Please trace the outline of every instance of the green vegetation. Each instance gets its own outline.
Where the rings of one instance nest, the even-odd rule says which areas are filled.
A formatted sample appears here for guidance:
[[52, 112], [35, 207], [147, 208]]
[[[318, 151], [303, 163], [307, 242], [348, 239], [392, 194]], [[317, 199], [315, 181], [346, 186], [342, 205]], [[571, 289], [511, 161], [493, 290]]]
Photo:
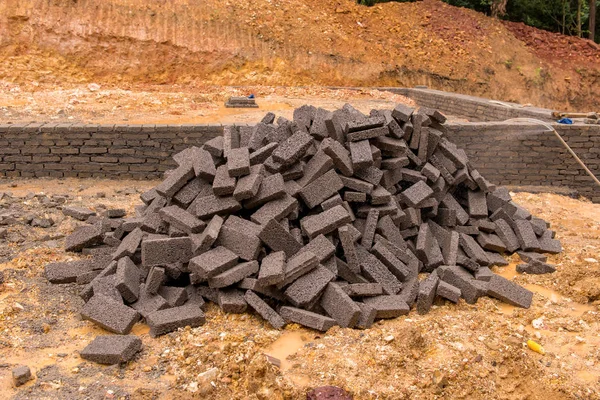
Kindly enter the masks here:
[[[595, 24], [595, 13], [597, 6], [600, 1], [596, 0], [442, 0], [454, 6], [469, 8], [495, 17], [517, 22], [522, 22], [533, 27], [574, 36], [594, 38], [600, 38], [600, 27]], [[415, 0], [357, 0], [359, 4], [371, 6], [377, 3], [392, 1], [409, 2]]]

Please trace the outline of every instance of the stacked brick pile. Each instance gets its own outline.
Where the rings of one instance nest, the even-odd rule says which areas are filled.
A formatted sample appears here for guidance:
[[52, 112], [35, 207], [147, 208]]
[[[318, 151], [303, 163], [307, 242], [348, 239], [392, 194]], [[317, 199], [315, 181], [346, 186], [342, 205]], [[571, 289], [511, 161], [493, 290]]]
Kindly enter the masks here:
[[93, 218], [66, 239], [66, 250], [95, 255], [92, 259], [46, 266], [47, 278], [56, 283], [77, 282], [84, 285], [81, 295], [86, 302], [81, 316], [111, 331], [125, 335], [139, 318], [144, 318], [156, 336], [187, 325], [196, 326], [205, 322], [203, 310], [206, 299], [219, 305], [224, 312], [241, 313], [253, 309], [277, 329], [292, 321], [323, 332], [333, 326], [368, 328], [375, 320], [407, 314], [414, 305], [419, 313], [427, 313], [436, 297], [475, 304], [480, 296], [490, 296], [520, 307], [530, 307], [533, 293], [490, 271], [489, 266], [507, 264], [502, 255], [522, 250], [522, 272], [541, 273], [552, 271], [541, 254], [561, 252], [561, 246], [546, 223], [513, 202], [507, 190], [493, 186], [470, 164], [464, 152], [445, 138], [444, 116], [435, 110], [398, 105], [394, 110], [374, 110], [366, 116], [348, 105], [333, 112], [305, 105], [294, 112], [293, 122], [269, 113], [254, 127], [226, 127], [223, 136], [208, 141], [202, 148], [190, 147], [174, 157], [179, 166], [168, 173], [160, 184], [140, 197], [144, 203], [133, 218]]

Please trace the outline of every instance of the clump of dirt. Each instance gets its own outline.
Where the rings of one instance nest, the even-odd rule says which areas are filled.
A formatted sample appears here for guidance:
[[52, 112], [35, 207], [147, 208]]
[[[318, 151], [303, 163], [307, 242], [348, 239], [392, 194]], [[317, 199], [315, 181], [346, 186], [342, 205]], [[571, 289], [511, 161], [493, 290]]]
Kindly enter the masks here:
[[[411, 314], [397, 319], [381, 321], [365, 331], [335, 327], [323, 334], [292, 324], [282, 331], [275, 330], [257, 316], [249, 314], [224, 314], [215, 305], [209, 305], [206, 324], [195, 329], [186, 328], [158, 338], [150, 338], [147, 327], [137, 323], [132, 332], [142, 339], [144, 348], [132, 362], [119, 366], [100, 366], [81, 359], [78, 354], [96, 335], [108, 333], [79, 317], [81, 302], [75, 285], [50, 285], [42, 275], [45, 263], [73, 257], [63, 251], [62, 235], [69, 233], [80, 223], [64, 216], [57, 207], [50, 206], [44, 198], [67, 197], [67, 204], [102, 210], [102, 206], [126, 209], [131, 216], [140, 192], [155, 186], [157, 182], [35, 179], [0, 182], [0, 192], [12, 192], [12, 196], [0, 199], [0, 210], [14, 210], [18, 222], [9, 226], [7, 237], [0, 246], [10, 248], [10, 255], [0, 260], [0, 269], [6, 277], [0, 291], [0, 398], [136, 398], [301, 399], [312, 388], [331, 385], [343, 388], [359, 399], [398, 398], [541, 399], [600, 399], [600, 301], [593, 290], [600, 275], [600, 205], [551, 194], [514, 193], [515, 201], [551, 223], [565, 249], [563, 253], [549, 257], [549, 262], [557, 264], [557, 272], [550, 275], [519, 275], [514, 271], [519, 258], [513, 255], [510, 266], [494, 270], [535, 292], [531, 309], [517, 309], [490, 298], [481, 298], [476, 305], [446, 303], [439, 299], [428, 315]], [[36, 379], [19, 388], [11, 387], [10, 369], [23, 363], [31, 367]], [[56, 222], [51, 228], [33, 227], [22, 222], [22, 217], [32, 213], [48, 216]], [[545, 356], [534, 352], [524, 344], [531, 339], [545, 347]]]

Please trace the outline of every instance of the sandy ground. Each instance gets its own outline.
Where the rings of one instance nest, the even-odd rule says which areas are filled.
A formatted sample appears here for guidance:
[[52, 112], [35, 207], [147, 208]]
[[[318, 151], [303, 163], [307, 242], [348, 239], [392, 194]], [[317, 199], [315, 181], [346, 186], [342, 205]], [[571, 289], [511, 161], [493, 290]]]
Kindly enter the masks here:
[[[176, 85], [149, 85], [133, 90], [116, 86], [106, 87], [90, 85], [74, 85], [64, 89], [49, 85], [36, 86], [15, 84], [0, 81], [0, 120], [4, 123], [27, 122], [116, 123], [149, 124], [215, 123], [257, 123], [268, 111], [291, 119], [295, 108], [308, 104], [332, 110], [339, 109], [347, 102], [351, 102], [354, 107], [368, 114], [371, 109], [392, 108], [399, 103], [415, 106], [412, 100], [394, 93], [374, 89], [354, 90], [343, 89], [333, 90], [320, 87], [300, 88], [257, 86], [235, 87], [209, 86], [194, 88]], [[247, 96], [254, 93], [259, 108], [226, 108], [224, 104], [230, 96]]]
[[[379, 322], [367, 330], [333, 328], [324, 334], [291, 325], [277, 332], [253, 314], [227, 315], [212, 305], [207, 312], [207, 323], [200, 328], [185, 329], [154, 339], [149, 337], [147, 327], [139, 322], [133, 332], [142, 338], [144, 348], [135, 360], [125, 365], [104, 367], [82, 360], [77, 353], [103, 330], [80, 318], [78, 311], [82, 303], [76, 285], [49, 285], [42, 275], [45, 263], [78, 257], [62, 251], [63, 237], [80, 223], [63, 215], [58, 208], [45, 206], [45, 196], [68, 195], [66, 204], [81, 205], [102, 211], [103, 207], [123, 207], [131, 214], [141, 192], [157, 182], [89, 180], [0, 180], [0, 192], [12, 192], [13, 197], [0, 200], [0, 214], [12, 209], [20, 222], [26, 216], [50, 216], [55, 222], [54, 227], [43, 229], [20, 224], [9, 226], [6, 240], [0, 240], [0, 268], [6, 279], [0, 287], [0, 398], [131, 399], [175, 398], [256, 399], [303, 398], [307, 389], [328, 384], [342, 386], [358, 399], [600, 399], [600, 205], [552, 194], [515, 193], [515, 200], [535, 214], [551, 222], [566, 251], [548, 259], [558, 267], [553, 275], [524, 276], [514, 273], [519, 256], [510, 257], [511, 265], [495, 271], [535, 291], [533, 306], [527, 310], [511, 307], [489, 298], [481, 298], [476, 305], [438, 301], [430, 313], [422, 317], [413, 311], [408, 316]], [[29, 365], [37, 378], [18, 389], [11, 386], [11, 368], [23, 364]], [[532, 351], [524, 343], [531, 338], [545, 347], [545, 356]], [[281, 369], [268, 362], [265, 353], [281, 359]]]

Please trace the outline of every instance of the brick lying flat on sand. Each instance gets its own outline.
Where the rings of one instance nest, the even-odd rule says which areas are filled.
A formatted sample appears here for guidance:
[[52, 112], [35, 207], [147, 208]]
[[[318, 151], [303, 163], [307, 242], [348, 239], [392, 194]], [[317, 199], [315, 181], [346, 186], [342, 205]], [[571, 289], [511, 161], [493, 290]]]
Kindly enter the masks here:
[[84, 348], [80, 353], [81, 358], [97, 363], [109, 365], [124, 363], [130, 361], [142, 348], [142, 343], [141, 339], [133, 335], [120, 336], [114, 335], [102, 335], [97, 337]]
[[186, 326], [195, 327], [202, 326], [205, 322], [205, 316], [202, 310], [194, 305], [183, 305], [183, 306], [171, 308], [163, 310], [159, 310], [149, 314], [146, 320], [150, 328], [150, 334], [152, 337], [156, 337]]
[[63, 207], [62, 212], [65, 216], [69, 216], [73, 218], [77, 219], [81, 221], [85, 221], [92, 216], [96, 216], [96, 212], [93, 211], [82, 207]]
[[[550, 225], [514, 202], [509, 191], [486, 180], [463, 151], [451, 142], [445, 116], [433, 109], [400, 105], [391, 110], [373, 110], [367, 115], [348, 104], [333, 112], [307, 105], [294, 110], [293, 121], [269, 113], [255, 126], [224, 126], [222, 135], [197, 146], [185, 146], [175, 139], [174, 169], [165, 171], [162, 182], [139, 196], [144, 204], [136, 207], [135, 215], [125, 219], [125, 209], [104, 209], [95, 217], [90, 210], [64, 209], [64, 214], [79, 218], [81, 226], [65, 239], [65, 248], [91, 258], [46, 265], [45, 275], [53, 283], [84, 284], [79, 294], [86, 303], [81, 315], [114, 332], [126, 333], [140, 316], [146, 319], [154, 336], [188, 325], [203, 324], [205, 301], [216, 303], [224, 313], [244, 313], [253, 309], [278, 330], [291, 321], [320, 331], [335, 326], [366, 329], [378, 319], [406, 315], [413, 306], [420, 315], [430, 311], [436, 298], [475, 304], [482, 295], [527, 308], [532, 302], [531, 292], [495, 274], [490, 268], [509, 264], [505, 256], [518, 251], [526, 264], [516, 266], [519, 273], [544, 273], [556, 270], [539, 253], [557, 253], [563, 249]], [[245, 104], [252, 100], [238, 99]]]

